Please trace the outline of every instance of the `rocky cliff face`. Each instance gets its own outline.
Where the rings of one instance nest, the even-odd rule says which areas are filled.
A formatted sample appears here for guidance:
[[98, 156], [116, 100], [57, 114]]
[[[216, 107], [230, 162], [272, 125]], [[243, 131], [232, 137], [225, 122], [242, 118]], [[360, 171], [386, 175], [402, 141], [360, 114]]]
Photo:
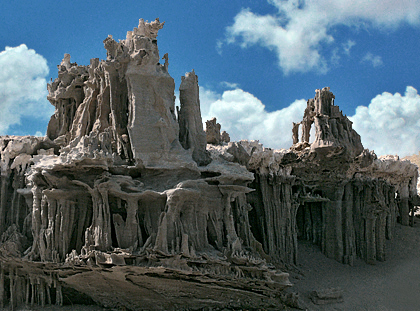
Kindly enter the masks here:
[[[396, 221], [408, 226], [416, 196], [417, 166], [393, 157], [377, 158], [374, 153], [364, 149], [350, 122], [334, 103], [334, 96], [328, 88], [317, 90], [315, 98], [309, 101], [302, 122], [293, 126], [294, 145], [288, 150], [266, 149], [257, 142], [230, 142], [226, 133], [222, 135], [215, 119], [207, 122], [209, 130], [204, 134], [201, 117], [197, 77], [193, 71], [185, 75], [180, 86], [180, 108], [176, 117], [174, 101], [174, 81], [168, 73], [168, 54], [164, 55], [165, 64], [161, 65], [156, 38], [163, 25], [158, 19], [150, 23], [140, 20], [138, 27], [127, 33], [127, 38], [117, 43], [110, 37], [104, 40], [107, 60], [92, 59], [89, 66], [80, 66], [71, 62], [67, 53], [59, 67], [59, 77], [48, 86], [48, 98], [56, 110], [49, 123], [46, 137], [0, 137], [1, 175], [0, 212], [1, 254], [0, 303], [16, 306], [22, 303], [63, 303], [62, 286], [76, 288], [104, 306], [106, 300], [77, 285], [87, 269], [126, 266], [115, 275], [125, 275], [119, 284], [134, 286], [134, 276], [140, 280], [154, 267], [163, 267], [163, 272], [154, 271], [151, 277], [187, 279], [207, 285], [236, 288], [267, 297], [278, 297], [275, 303], [282, 304], [280, 290], [291, 285], [283, 269], [298, 262], [299, 239], [311, 240], [327, 256], [351, 265], [357, 256], [371, 263], [385, 259], [384, 241], [391, 238]], [[309, 131], [314, 123], [316, 135], [314, 143], [309, 144]], [[51, 275], [45, 279], [42, 268], [47, 262]], [[202, 299], [191, 300], [191, 307], [201, 307]], [[299, 124], [303, 127], [302, 143], [297, 137]], [[71, 267], [78, 276], [70, 277], [66, 267]], [[129, 309], [128, 299], [119, 301]]]

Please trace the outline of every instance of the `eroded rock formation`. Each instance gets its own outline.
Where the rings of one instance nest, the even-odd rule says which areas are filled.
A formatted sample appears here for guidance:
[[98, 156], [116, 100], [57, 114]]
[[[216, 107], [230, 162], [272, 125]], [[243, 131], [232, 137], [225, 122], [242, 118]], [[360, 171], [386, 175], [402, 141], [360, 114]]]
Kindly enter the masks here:
[[[100, 284], [89, 283], [95, 276], [129, 291], [145, 293], [146, 278], [159, 278], [161, 284], [170, 284], [169, 279], [177, 278], [185, 287], [191, 279], [211, 293], [232, 288], [248, 291], [261, 307], [284, 304], [281, 290], [291, 285], [284, 269], [298, 262], [300, 238], [313, 241], [326, 256], [351, 265], [357, 256], [371, 263], [386, 258], [384, 241], [391, 238], [396, 221], [409, 226], [416, 194], [417, 166], [394, 157], [378, 158], [362, 146], [359, 135], [352, 129], [351, 121], [341, 113], [329, 88], [318, 90], [314, 99], [309, 100], [302, 121], [293, 125], [294, 145], [288, 150], [271, 150], [254, 141], [232, 142], [214, 118], [206, 122], [208, 130], [204, 134], [200, 110], [198, 80], [194, 71], [186, 74], [180, 85], [180, 109], [175, 117], [174, 81], [168, 72], [168, 55], [163, 56], [165, 63], [161, 65], [156, 38], [163, 25], [158, 19], [150, 23], [141, 19], [137, 28], [128, 32], [125, 40], [117, 42], [110, 36], [103, 41], [107, 52], [107, 60], [92, 59], [89, 66], [80, 66], [71, 62], [67, 53], [60, 65], [58, 78], [48, 86], [48, 98], [56, 110], [49, 123], [46, 138], [1, 136], [0, 251], [0, 303], [13, 307], [22, 303], [63, 304], [63, 291], [72, 288], [105, 306], [133, 309], [151, 308], [152, 304], [140, 298], [129, 301], [121, 297], [110, 300], [89, 289]], [[203, 307], [202, 293], [195, 292], [197, 296], [189, 298], [188, 307]], [[91, 271], [94, 266], [98, 270], [113, 267], [114, 277]], [[315, 125], [315, 142], [309, 144], [311, 125]], [[221, 306], [216, 298], [204, 306]], [[302, 142], [298, 138], [298, 125], [303, 127]], [[175, 306], [167, 301], [161, 307]], [[255, 306], [250, 302], [237, 307]], [[88, 282], [88, 289], [79, 285]]]
[[[140, 20], [138, 27], [127, 33], [126, 39], [117, 42], [110, 36], [103, 41], [108, 54], [106, 60], [92, 59], [89, 66], [79, 66], [75, 63], [70, 63], [70, 55], [66, 54], [59, 68], [58, 78], [48, 86], [48, 99], [57, 108], [48, 125], [47, 136], [62, 147], [77, 139], [94, 136], [101, 140], [109, 136], [110, 142], [103, 142], [104, 147], [130, 165], [134, 162], [139, 166], [170, 165], [177, 167], [180, 161], [189, 166], [192, 158], [181, 146], [178, 139], [179, 129], [175, 114], [174, 93], [175, 84], [168, 72], [168, 55], [163, 56], [165, 63], [161, 65], [156, 39], [158, 30], [164, 26], [158, 19], [150, 24]], [[205, 154], [205, 147], [201, 146], [201, 152]], [[199, 105], [197, 92], [196, 104]]]
[[[334, 97], [327, 87], [316, 91], [315, 99], [309, 100], [302, 123], [312, 118], [306, 133], [309, 133], [311, 123], [315, 124], [316, 139], [309, 145], [307, 135], [302, 143], [295, 145], [289, 150], [274, 151], [255, 144], [244, 143], [250, 156], [248, 170], [256, 172], [253, 186], [257, 191], [248, 194], [256, 217], [250, 217], [261, 222], [251, 227], [260, 228], [258, 233], [253, 234], [263, 242], [265, 251], [269, 253], [279, 253], [278, 258], [291, 262], [296, 260], [298, 238], [310, 240], [319, 246], [324, 254], [341, 262], [351, 264], [356, 257], [360, 257], [373, 264], [376, 260], [385, 260], [384, 241], [392, 237], [392, 232], [397, 220], [404, 225], [408, 225], [413, 214], [412, 200], [417, 197], [416, 186], [418, 174], [416, 166], [407, 161], [401, 161], [396, 157], [379, 157], [363, 148], [358, 134], [352, 129], [350, 120], [342, 114], [332, 100]], [[268, 224], [278, 232], [287, 232], [271, 239], [266, 237], [271, 234]]]
[[192, 149], [192, 156], [195, 162], [199, 165], [206, 165], [210, 163], [211, 159], [209, 154], [206, 149], [207, 142], [206, 139], [206, 134], [203, 130], [203, 125], [200, 108], [199, 91], [198, 78], [194, 71], [187, 73], [182, 77], [182, 81], [179, 88], [180, 94], [180, 108], [178, 111], [178, 120], [180, 127], [179, 140], [184, 149]]
[[207, 144], [219, 145], [221, 142], [221, 134], [220, 129], [221, 131], [221, 125], [218, 123], [216, 118], [209, 119], [211, 120], [206, 121], [206, 138]]

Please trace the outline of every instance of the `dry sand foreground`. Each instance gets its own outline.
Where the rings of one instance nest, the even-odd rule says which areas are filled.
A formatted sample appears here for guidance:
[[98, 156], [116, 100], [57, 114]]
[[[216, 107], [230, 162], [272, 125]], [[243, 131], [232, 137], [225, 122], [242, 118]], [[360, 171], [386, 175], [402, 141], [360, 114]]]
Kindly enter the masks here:
[[[387, 258], [385, 262], [379, 262], [375, 265], [369, 265], [359, 259], [355, 261], [354, 267], [343, 265], [322, 255], [318, 247], [306, 242], [299, 243], [298, 267], [303, 275], [291, 273], [291, 280], [295, 285], [290, 291], [298, 292], [301, 300], [309, 310], [384, 310], [410, 311], [420, 310], [420, 220], [416, 219], [415, 227], [405, 227], [398, 224], [395, 230], [394, 238], [386, 243], [386, 254]], [[312, 291], [338, 287], [342, 289], [344, 302], [320, 306], [313, 304], [308, 297]]]

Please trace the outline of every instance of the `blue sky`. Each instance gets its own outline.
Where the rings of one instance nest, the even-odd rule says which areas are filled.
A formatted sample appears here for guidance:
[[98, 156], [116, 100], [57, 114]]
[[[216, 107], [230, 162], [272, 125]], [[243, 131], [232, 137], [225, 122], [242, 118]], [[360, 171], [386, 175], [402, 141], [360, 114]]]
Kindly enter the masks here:
[[127, 31], [137, 26], [140, 17], [151, 21], [157, 17], [166, 22], [158, 36], [159, 54], [169, 53], [169, 71], [178, 88], [183, 74], [194, 69], [199, 78], [203, 118], [217, 117], [224, 130], [228, 131], [233, 139], [259, 139], [266, 147], [287, 148], [291, 146], [291, 123], [301, 121], [306, 100], [313, 97], [315, 89], [329, 86], [336, 97], [335, 103], [354, 121], [354, 127], [361, 135], [365, 148], [374, 149], [378, 155], [386, 153], [404, 155], [416, 153], [420, 150], [420, 82], [419, 78], [420, 66], [420, 0], [394, 0], [348, 1], [342, 0], [282, 1], [278, 0], [184, 1], [125, 1], [121, 4], [113, 1], [32, 1], [3, 2], [0, 14], [0, 134], [44, 134], [53, 108], [46, 99], [46, 81], [57, 76], [57, 66], [65, 53], [70, 53], [72, 61], [86, 66], [91, 58], [107, 58], [102, 42], [110, 33], [116, 39], [124, 39]]

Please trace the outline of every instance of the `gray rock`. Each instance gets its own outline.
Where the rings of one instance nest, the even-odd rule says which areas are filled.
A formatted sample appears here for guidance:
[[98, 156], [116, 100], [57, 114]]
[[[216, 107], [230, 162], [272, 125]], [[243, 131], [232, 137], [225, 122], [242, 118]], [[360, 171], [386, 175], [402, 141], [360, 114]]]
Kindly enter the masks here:
[[[0, 136], [1, 187], [0, 192], [0, 305], [10, 305], [63, 303], [62, 284], [66, 283], [105, 305], [115, 307], [115, 300], [132, 309], [143, 308], [144, 301], [136, 301], [137, 293], [152, 294], [164, 310], [173, 305], [171, 298], [158, 296], [156, 290], [146, 291], [145, 286], [153, 277], [166, 280], [152, 283], [164, 293], [178, 287], [168, 280], [176, 279], [187, 288], [198, 283], [187, 306], [198, 309], [205, 305], [227, 307], [232, 302], [218, 294], [227, 290], [239, 299], [245, 299], [237, 290], [246, 291], [254, 301], [231, 306], [235, 308], [281, 307], [281, 301], [270, 299], [291, 285], [288, 273], [278, 268], [297, 264], [299, 238], [317, 244], [326, 256], [351, 266], [357, 256], [372, 264], [386, 259], [385, 240], [391, 238], [397, 221], [409, 226], [414, 203], [418, 201], [416, 187], [418, 174], [417, 166], [393, 156], [379, 157], [362, 147], [359, 135], [351, 128], [351, 123], [334, 104], [334, 96], [328, 88], [317, 90], [315, 98], [309, 101], [302, 120], [303, 140], [298, 144], [296, 123], [293, 132], [295, 145], [289, 150], [273, 150], [253, 141], [230, 142], [215, 118], [206, 122], [207, 128], [204, 134], [201, 118], [197, 76], [192, 72], [185, 75], [180, 87], [181, 107], [176, 120], [174, 100], [174, 81], [168, 72], [168, 55], [163, 56], [165, 63], [161, 65], [156, 37], [163, 24], [157, 19], [150, 23], [141, 19], [138, 27], [128, 32], [125, 40], [117, 42], [110, 36], [103, 41], [108, 54], [106, 60], [92, 59], [89, 66], [80, 66], [71, 62], [67, 53], [59, 66], [58, 78], [48, 86], [48, 98], [56, 109], [48, 126], [47, 137], [17, 136]], [[341, 291], [316, 291], [313, 298], [319, 303], [341, 300]], [[315, 142], [308, 143], [311, 124], [315, 124]], [[177, 302], [186, 300], [178, 291], [172, 292]], [[115, 297], [112, 287], [104, 287], [108, 282], [118, 288]], [[289, 296], [290, 304], [297, 304], [297, 297]], [[215, 300], [204, 298], [209, 293]], [[132, 294], [120, 294], [123, 289]]]

